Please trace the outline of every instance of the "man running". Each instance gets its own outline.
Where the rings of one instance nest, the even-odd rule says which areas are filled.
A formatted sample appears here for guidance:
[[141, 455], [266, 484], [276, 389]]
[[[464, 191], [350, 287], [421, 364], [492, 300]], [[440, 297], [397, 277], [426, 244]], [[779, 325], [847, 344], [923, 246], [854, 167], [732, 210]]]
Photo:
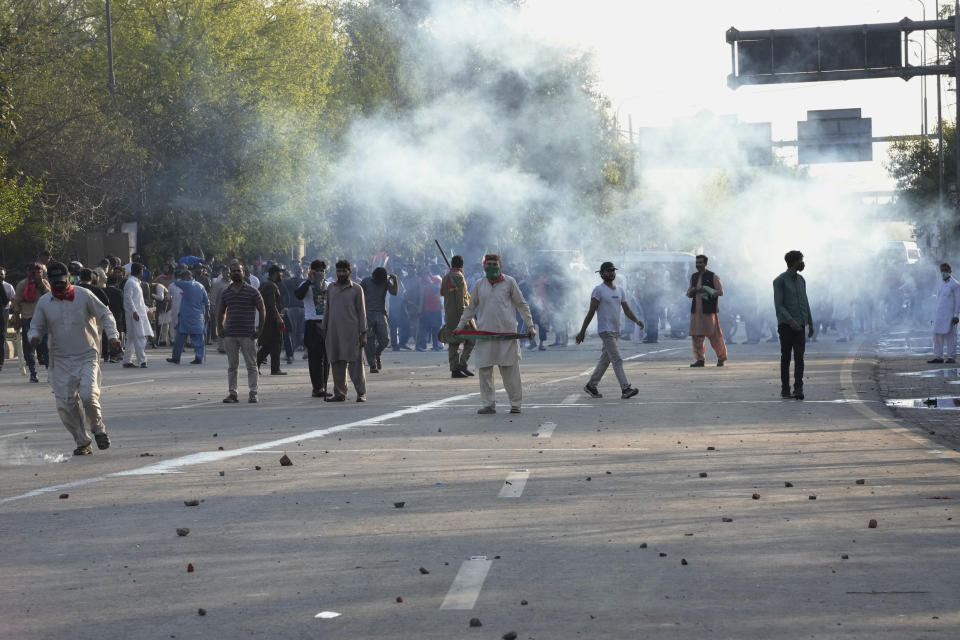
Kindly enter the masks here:
[[34, 347], [40, 344], [43, 335], [50, 334], [50, 383], [56, 399], [57, 410], [64, 425], [74, 438], [76, 446], [73, 456], [92, 454], [92, 442], [84, 422], [84, 415], [99, 449], [104, 450], [111, 445], [103, 422], [99, 400], [101, 371], [100, 367], [101, 327], [107, 335], [112, 348], [118, 349], [120, 345], [117, 329], [110, 309], [86, 288], [70, 286], [68, 269], [62, 262], [50, 262], [47, 269], [52, 289], [43, 295], [38, 302], [30, 325], [28, 339]]

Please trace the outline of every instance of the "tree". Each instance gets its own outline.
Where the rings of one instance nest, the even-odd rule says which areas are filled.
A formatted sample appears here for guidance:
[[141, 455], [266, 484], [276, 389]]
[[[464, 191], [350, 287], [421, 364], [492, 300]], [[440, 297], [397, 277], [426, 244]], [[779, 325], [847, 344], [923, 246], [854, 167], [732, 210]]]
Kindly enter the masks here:
[[897, 184], [896, 204], [907, 219], [914, 223], [919, 237], [937, 237], [940, 246], [947, 252], [956, 251], [960, 246], [960, 204], [956, 191], [951, 189], [956, 173], [956, 125], [943, 124], [944, 192], [948, 194], [941, 203], [940, 197], [938, 148], [935, 143], [927, 139], [905, 140], [895, 142], [890, 149], [886, 168]]

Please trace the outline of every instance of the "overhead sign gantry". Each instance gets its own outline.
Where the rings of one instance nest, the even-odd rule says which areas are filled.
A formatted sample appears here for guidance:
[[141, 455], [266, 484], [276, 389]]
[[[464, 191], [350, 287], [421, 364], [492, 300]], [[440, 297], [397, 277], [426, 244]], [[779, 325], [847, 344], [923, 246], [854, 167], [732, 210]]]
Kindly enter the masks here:
[[954, 66], [941, 64], [914, 66], [907, 62], [908, 34], [914, 31], [939, 29], [955, 31], [954, 17], [942, 20], [914, 21], [906, 18], [896, 23], [891, 23], [770, 30], [741, 31], [733, 27], [726, 31], [726, 40], [731, 46], [732, 72], [728, 77], [729, 86], [735, 89], [743, 85], [749, 85], [899, 77], [906, 80], [919, 75], [954, 74]]

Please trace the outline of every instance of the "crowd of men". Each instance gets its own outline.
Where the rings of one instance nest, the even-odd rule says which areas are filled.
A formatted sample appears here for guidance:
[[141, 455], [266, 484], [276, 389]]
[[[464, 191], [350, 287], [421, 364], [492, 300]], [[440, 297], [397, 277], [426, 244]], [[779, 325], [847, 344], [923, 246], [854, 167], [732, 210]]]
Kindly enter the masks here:
[[[406, 265], [393, 274], [384, 265], [358, 265], [342, 259], [334, 264], [334, 278], [328, 278], [326, 262], [320, 259], [287, 268], [278, 263], [250, 266], [236, 260], [210, 267], [201, 257], [167, 258], [154, 277], [137, 254], [126, 264], [109, 255], [91, 269], [75, 261], [65, 264], [45, 253], [27, 267], [25, 277], [14, 286], [4, 281], [0, 291], [4, 338], [9, 307], [13, 329], [19, 333], [30, 382], [38, 383], [38, 366], [47, 367], [60, 418], [76, 442], [75, 455], [91, 454], [94, 440], [101, 450], [111, 445], [99, 411], [100, 362], [122, 362], [124, 368], [148, 368], [147, 346], [172, 345], [169, 365], [178, 365], [189, 340], [194, 356], [190, 364], [203, 366], [208, 342], [227, 356], [227, 404], [239, 403], [238, 372], [241, 355], [247, 372], [248, 403], [258, 403], [261, 368], [269, 359], [269, 375], [286, 375], [280, 361], [290, 364], [299, 349], [308, 363], [313, 396], [333, 403], [347, 400], [349, 379], [357, 402], [367, 402], [366, 375], [382, 372], [382, 352], [416, 349], [441, 351], [446, 343], [451, 378], [472, 377], [471, 364], [477, 369], [482, 402], [479, 414], [496, 414], [493, 369], [497, 366], [513, 413], [521, 413], [522, 391], [519, 364], [522, 342], [530, 349], [544, 349], [544, 334], [553, 330], [557, 347], [567, 343], [566, 323], [555, 305], [567, 297], [547, 290], [558, 279], [518, 279], [503, 273], [499, 254], [485, 254], [480, 270], [465, 275], [463, 256], [454, 255], [445, 270], [436, 265]], [[806, 294], [803, 253], [791, 250], [784, 257], [787, 269], [773, 281], [773, 303], [781, 352], [781, 396], [804, 399], [804, 346], [817, 327]], [[584, 390], [593, 398], [602, 397], [598, 386], [609, 365], [614, 369], [623, 400], [638, 394], [626, 377], [617, 344], [623, 335], [622, 320], [625, 316], [641, 330], [645, 327], [616, 278], [617, 266], [605, 261], [597, 272], [602, 280], [590, 293], [588, 311], [574, 341], [581, 343], [595, 315], [602, 344], [601, 357]], [[728, 358], [720, 317], [720, 299], [725, 293], [719, 275], [708, 269], [708, 257], [698, 254], [685, 296], [690, 299], [689, 326], [695, 367], [705, 367], [705, 341], [709, 341], [721, 368]], [[943, 263], [934, 324], [935, 358], [929, 362], [955, 363], [960, 291], [949, 264]], [[794, 361], [794, 386], [790, 389], [790, 361]]]

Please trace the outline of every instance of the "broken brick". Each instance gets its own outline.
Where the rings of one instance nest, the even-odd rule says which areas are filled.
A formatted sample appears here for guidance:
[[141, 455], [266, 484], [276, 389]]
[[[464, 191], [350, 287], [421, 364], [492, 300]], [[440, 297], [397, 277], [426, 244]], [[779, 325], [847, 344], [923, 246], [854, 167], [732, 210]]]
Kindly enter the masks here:
[[279, 460], [281, 466], [292, 466], [293, 464], [292, 460], [285, 454], [280, 458], [280, 462]]

